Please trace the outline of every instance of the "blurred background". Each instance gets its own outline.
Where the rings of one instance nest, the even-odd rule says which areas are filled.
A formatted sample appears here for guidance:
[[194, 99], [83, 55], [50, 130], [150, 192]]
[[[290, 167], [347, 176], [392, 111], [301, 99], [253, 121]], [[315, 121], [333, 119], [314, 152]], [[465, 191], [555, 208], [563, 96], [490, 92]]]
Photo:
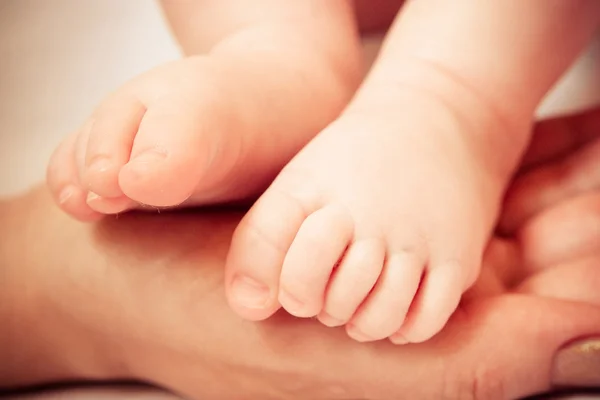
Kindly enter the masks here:
[[31, 184], [43, 179], [48, 158], [61, 139], [79, 126], [106, 94], [134, 76], [156, 65], [178, 57], [179, 53], [169, 34], [168, 29], [154, 0], [0, 0], [0, 195], [24, 189]]

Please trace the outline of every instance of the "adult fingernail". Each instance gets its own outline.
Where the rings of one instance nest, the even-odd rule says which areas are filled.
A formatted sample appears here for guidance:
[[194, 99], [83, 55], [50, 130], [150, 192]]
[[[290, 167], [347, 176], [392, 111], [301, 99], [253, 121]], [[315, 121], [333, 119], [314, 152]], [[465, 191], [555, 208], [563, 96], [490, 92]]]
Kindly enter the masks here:
[[555, 356], [551, 373], [551, 382], [554, 386], [561, 387], [595, 387], [600, 386], [600, 337], [593, 337], [570, 343], [558, 351]]
[[256, 309], [265, 307], [270, 297], [270, 291], [267, 286], [247, 276], [238, 276], [232, 281], [231, 292], [232, 296], [238, 304], [248, 308]]

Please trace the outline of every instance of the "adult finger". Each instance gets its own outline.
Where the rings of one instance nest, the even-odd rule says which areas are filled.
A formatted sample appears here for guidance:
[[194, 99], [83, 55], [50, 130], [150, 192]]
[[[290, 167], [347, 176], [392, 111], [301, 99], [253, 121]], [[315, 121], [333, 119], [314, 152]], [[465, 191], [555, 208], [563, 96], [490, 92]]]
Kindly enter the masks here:
[[512, 234], [527, 220], [556, 204], [569, 198], [598, 190], [600, 186], [600, 138], [596, 138], [579, 149], [562, 158], [535, 168], [517, 178], [508, 191], [505, 200], [503, 212], [500, 219], [499, 228], [503, 233]]
[[534, 166], [559, 158], [568, 154], [591, 140], [600, 136], [600, 107], [570, 116], [554, 118], [541, 121], [535, 126], [532, 139], [527, 151], [524, 156], [521, 169], [529, 169]]
[[598, 254], [600, 247], [600, 192], [595, 192], [572, 199], [541, 213], [529, 222], [519, 231], [517, 236], [520, 244], [523, 267], [526, 271], [533, 272], [552, 267], [565, 262]]

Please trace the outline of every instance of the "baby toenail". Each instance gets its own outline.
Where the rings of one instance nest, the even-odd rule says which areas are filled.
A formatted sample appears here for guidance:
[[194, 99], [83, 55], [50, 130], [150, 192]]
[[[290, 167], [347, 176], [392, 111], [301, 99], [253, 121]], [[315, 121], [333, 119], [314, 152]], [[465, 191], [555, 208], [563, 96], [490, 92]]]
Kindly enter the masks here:
[[102, 198], [101, 197], [101, 196], [93, 192], [89, 192], [87, 196], [86, 203], [88, 204], [92, 203], [97, 200]]
[[390, 341], [395, 344], [398, 345], [408, 344], [409, 342], [407, 338], [402, 334], [398, 332], [389, 337], [389, 339]]
[[146, 163], [152, 163], [163, 160], [167, 158], [168, 153], [165, 149], [151, 148], [153, 149], [146, 150], [140, 153], [134, 157], [131, 161], [135, 162]]
[[247, 276], [238, 276], [232, 281], [231, 292], [237, 303], [248, 308], [253, 308], [255, 309], [264, 308], [269, 300], [270, 296], [270, 291], [267, 286]]
[[59, 197], [59, 204], [65, 204], [73, 195], [77, 189], [74, 186], [70, 185], [68, 186], [67, 186], [60, 192]]
[[350, 336], [354, 339], [360, 342], [366, 342], [371, 341], [374, 339], [373, 338], [367, 335], [360, 330], [354, 325], [348, 325], [347, 327], [347, 331]]
[[289, 312], [293, 314], [300, 313], [305, 308], [305, 304], [287, 291], [282, 289], [279, 294], [279, 298], [278, 299], [282, 306]]
[[325, 312], [321, 312], [318, 316], [319, 321], [325, 325], [330, 327], [334, 327], [343, 325], [345, 321], [333, 317], [329, 314]]
[[109, 158], [105, 156], [96, 156], [91, 162], [89, 166], [89, 168], [95, 171], [96, 172], [104, 172], [110, 169], [112, 163], [111, 162]]

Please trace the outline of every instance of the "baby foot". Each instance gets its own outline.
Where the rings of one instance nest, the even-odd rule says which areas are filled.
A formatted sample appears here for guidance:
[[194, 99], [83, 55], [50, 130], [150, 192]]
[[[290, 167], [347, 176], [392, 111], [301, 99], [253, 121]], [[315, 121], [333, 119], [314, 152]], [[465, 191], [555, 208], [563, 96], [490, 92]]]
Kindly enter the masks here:
[[442, 328], [457, 306], [462, 294], [476, 279], [484, 248], [497, 212], [502, 190], [502, 181], [466, 133], [470, 128], [437, 102], [411, 92], [405, 97], [397, 96], [388, 109], [351, 108], [310, 143], [289, 163], [241, 222], [234, 235], [227, 265], [227, 296], [234, 310], [247, 319], [260, 320], [268, 317], [280, 307], [299, 317], [317, 317], [327, 326], [345, 325], [349, 335], [360, 342], [388, 338], [396, 343], [419, 342], [429, 339]]
[[[156, 207], [203, 204], [209, 202], [238, 200], [264, 189], [286, 162], [321, 129], [337, 115], [355, 88], [357, 78], [333, 69], [334, 62], [315, 62], [308, 52], [306, 57], [296, 50], [294, 55], [284, 51], [245, 60], [234, 57], [192, 57], [157, 68], [129, 82], [103, 102], [81, 129], [66, 140], [55, 152], [48, 168], [48, 182], [55, 199], [65, 211], [82, 220], [98, 219], [102, 214], [118, 213], [141, 204]], [[265, 73], [270, 64], [274, 71]]]

